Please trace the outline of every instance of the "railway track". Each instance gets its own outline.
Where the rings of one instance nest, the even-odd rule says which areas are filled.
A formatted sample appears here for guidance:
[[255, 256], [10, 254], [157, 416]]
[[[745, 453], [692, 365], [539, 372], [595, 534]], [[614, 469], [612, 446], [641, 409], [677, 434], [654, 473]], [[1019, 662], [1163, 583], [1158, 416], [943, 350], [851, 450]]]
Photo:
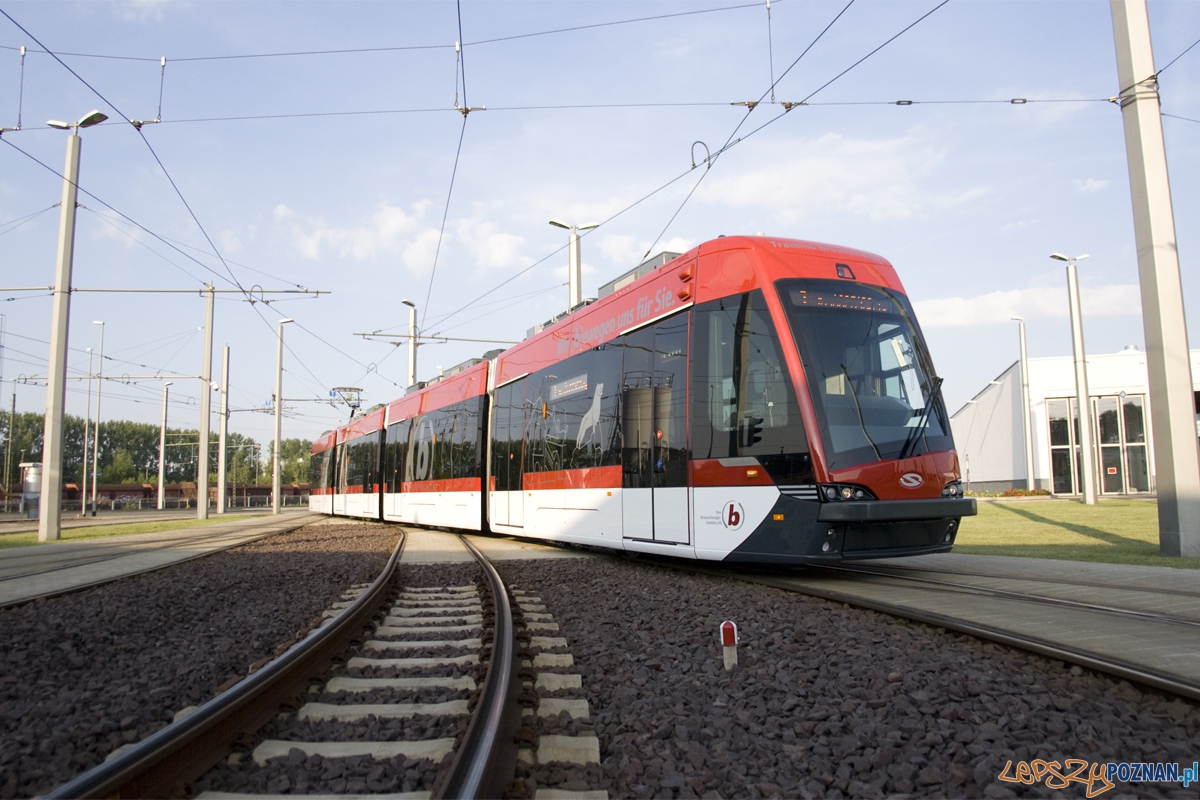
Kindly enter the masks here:
[[[433, 797], [460, 798], [501, 795], [512, 780], [518, 752], [514, 737], [520, 722], [519, 683], [513, 617], [508, 592], [495, 569], [466, 539], [460, 539], [482, 568], [486, 586], [397, 587], [395, 578], [406, 538], [403, 534], [381, 574], [369, 585], [348, 590], [344, 601], [327, 613], [328, 621], [274, 660], [181, 719], [45, 796], [49, 798], [86, 797], [155, 797], [171, 795], [229, 757], [235, 746], [254, 744], [254, 764], [312, 756], [332, 759], [362, 757], [441, 761], [452, 759], [433, 789]], [[296, 719], [326, 722], [397, 719], [417, 715], [470, 716], [461, 737], [429, 741], [315, 741], [261, 740], [259, 730], [280, 715], [280, 707], [294, 711]], [[478, 678], [400, 677], [406, 669], [429, 672], [427, 668], [444, 662], [479, 663]], [[444, 695], [471, 692], [471, 697], [431, 703], [385, 702], [415, 691]], [[338, 659], [351, 668], [389, 674], [379, 677], [329, 677], [330, 665]], [[305, 697], [322, 694], [339, 702], [301, 702]], [[326, 684], [315, 688], [314, 678]]]
[[[839, 565], [816, 569], [802, 576], [743, 570], [727, 574], [744, 580], [869, 609], [1012, 646], [1200, 701], [1200, 676], [1195, 657], [1196, 648], [1180, 642], [1200, 641], [1200, 621], [1194, 608], [1183, 608], [1180, 614], [1150, 610], [1156, 592], [1142, 587], [1108, 585], [1075, 580], [1035, 579], [888, 566]], [[1115, 597], [1125, 593], [1130, 607], [1072, 599], [1069, 595], [1081, 588], [1106, 590]], [[1171, 643], [1185, 657], [1172, 665], [1171, 658], [1143, 658], [1143, 652], [1162, 648], [1164, 642]], [[969, 582], [967, 578], [982, 578], [991, 583], [1038, 586], [1037, 592]], [[1191, 593], [1167, 590], [1162, 595], [1196, 597]], [[1062, 624], [1061, 635], [1052, 635], [1055, 624]]]

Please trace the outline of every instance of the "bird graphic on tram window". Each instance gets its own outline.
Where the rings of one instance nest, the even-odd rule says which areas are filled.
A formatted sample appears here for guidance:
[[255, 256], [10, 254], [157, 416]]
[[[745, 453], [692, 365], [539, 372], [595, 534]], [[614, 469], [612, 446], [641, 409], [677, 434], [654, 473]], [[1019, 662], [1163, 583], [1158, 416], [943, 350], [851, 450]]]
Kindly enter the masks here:
[[597, 383], [591, 407], [582, 417], [576, 443], [577, 447], [583, 447], [585, 440], [590, 440], [590, 443], [594, 443], [597, 435], [600, 434], [601, 402], [604, 383]]

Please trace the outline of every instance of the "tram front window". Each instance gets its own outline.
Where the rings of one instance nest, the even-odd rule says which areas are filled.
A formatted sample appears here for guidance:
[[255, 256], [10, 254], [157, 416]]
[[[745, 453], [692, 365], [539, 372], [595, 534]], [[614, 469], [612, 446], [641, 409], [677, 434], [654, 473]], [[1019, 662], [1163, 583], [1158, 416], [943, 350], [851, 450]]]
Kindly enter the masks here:
[[906, 297], [888, 289], [845, 281], [811, 280], [787, 280], [777, 283], [801, 355], [831, 470], [953, 448], [945, 407], [935, 387], [930, 360]]

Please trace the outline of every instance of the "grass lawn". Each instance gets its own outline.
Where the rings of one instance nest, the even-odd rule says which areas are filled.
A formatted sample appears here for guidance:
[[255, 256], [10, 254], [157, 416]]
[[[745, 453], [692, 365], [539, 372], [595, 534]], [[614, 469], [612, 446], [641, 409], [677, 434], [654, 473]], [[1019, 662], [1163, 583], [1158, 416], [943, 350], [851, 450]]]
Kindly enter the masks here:
[[[234, 518], [227, 516], [215, 516], [203, 521], [195, 519], [161, 520], [157, 521], [65, 528], [61, 532], [61, 541], [73, 541], [183, 529], [237, 520], [247, 520], [265, 516], [264, 514], [238, 515]], [[0, 535], [0, 549], [35, 545], [39, 544], [36, 531]]]
[[1012, 556], [1200, 569], [1200, 558], [1167, 558], [1159, 555], [1157, 508], [1154, 500], [1099, 500], [1097, 505], [1089, 507], [1075, 500], [978, 501], [978, 516], [963, 518], [953, 551], [957, 553]]

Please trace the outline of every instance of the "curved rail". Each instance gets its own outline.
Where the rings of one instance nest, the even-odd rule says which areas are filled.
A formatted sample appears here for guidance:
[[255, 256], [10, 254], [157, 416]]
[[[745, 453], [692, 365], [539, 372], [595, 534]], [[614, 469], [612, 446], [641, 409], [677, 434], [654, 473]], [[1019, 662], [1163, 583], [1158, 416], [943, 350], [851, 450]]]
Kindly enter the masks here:
[[488, 579], [495, 608], [495, 624], [492, 651], [486, 678], [480, 694], [476, 710], [452, 763], [448, 777], [433, 794], [434, 798], [449, 800], [483, 797], [501, 797], [514, 778], [518, 747], [514, 737], [519, 727], [521, 710], [517, 700], [520, 687], [511, 605], [505, 585], [492, 564], [466, 537], [460, 535], [460, 539], [476, 558]]
[[45, 798], [166, 797], [171, 789], [199, 777], [228, 754], [231, 745], [242, 733], [253, 733], [278, 713], [278, 705], [304, 693], [312, 676], [327, 668], [328, 662], [359, 638], [386, 598], [405, 539], [403, 533], [381, 574], [347, 609], [273, 661], [198, 708], [195, 712], [155, 733], [128, 750], [48, 793]]

